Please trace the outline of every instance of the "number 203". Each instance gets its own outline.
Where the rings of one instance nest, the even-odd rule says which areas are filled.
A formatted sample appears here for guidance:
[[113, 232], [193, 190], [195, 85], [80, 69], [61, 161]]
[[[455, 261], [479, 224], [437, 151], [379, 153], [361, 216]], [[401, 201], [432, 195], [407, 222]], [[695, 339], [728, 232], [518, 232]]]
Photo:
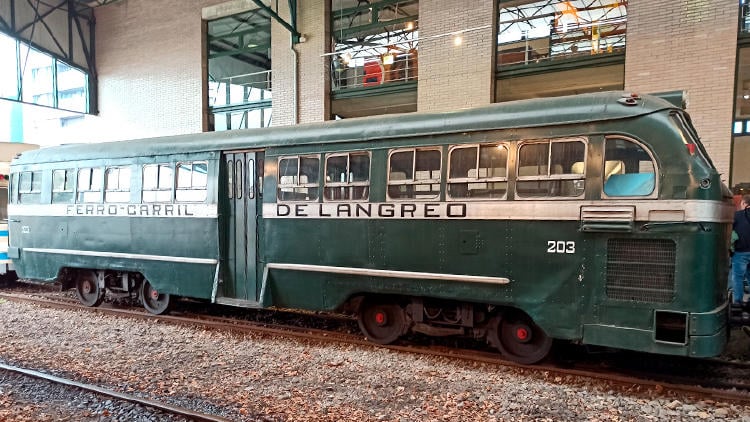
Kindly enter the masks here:
[[548, 240], [547, 243], [547, 253], [564, 253], [571, 254], [575, 253], [575, 241], [562, 241]]

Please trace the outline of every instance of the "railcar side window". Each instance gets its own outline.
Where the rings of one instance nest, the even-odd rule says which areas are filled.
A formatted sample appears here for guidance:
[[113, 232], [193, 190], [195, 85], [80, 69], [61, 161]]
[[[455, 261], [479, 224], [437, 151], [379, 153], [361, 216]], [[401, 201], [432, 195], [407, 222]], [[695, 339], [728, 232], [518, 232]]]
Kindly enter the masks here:
[[346, 200], [363, 201], [369, 199], [370, 159], [370, 155], [366, 152], [354, 152], [346, 154], [331, 154], [326, 157], [326, 175], [324, 193], [324, 199], [333, 201], [340, 200]]
[[171, 202], [172, 196], [172, 191], [174, 180], [174, 174], [170, 164], [150, 164], [143, 166], [142, 175], [142, 202]]
[[557, 139], [522, 143], [519, 148], [518, 157], [516, 192], [519, 198], [558, 197], [578, 197], [584, 194], [586, 145], [582, 139]]
[[319, 157], [315, 156], [301, 156], [297, 157], [284, 157], [279, 159], [278, 176], [278, 190], [277, 197], [279, 201], [314, 201], [318, 199], [319, 183]]
[[78, 172], [77, 202], [102, 202], [102, 192], [103, 172], [101, 168], [81, 168]]
[[19, 191], [19, 203], [37, 203], [41, 200], [42, 171], [35, 171], [31, 172], [20, 172]]
[[502, 144], [482, 144], [478, 145], [457, 146], [452, 148], [449, 153], [448, 196], [455, 199], [478, 198], [504, 198], [507, 190], [507, 161], [508, 153], [507, 146]]
[[388, 190], [388, 199], [434, 199], [440, 195], [441, 151], [436, 148], [413, 148], [393, 150], [389, 156]]
[[130, 198], [130, 192], [131, 170], [129, 167], [115, 167], [113, 168], [107, 168], [105, 174], [105, 194], [104, 198], [105, 202], [129, 202]]
[[53, 203], [72, 203], [74, 200], [74, 177], [75, 173], [73, 169], [63, 169], [59, 170], [54, 170], [53, 173], [52, 200]]
[[605, 159], [603, 173], [604, 184], [603, 189], [606, 196], [613, 197], [649, 196], [655, 191], [655, 166], [651, 155], [640, 145], [630, 140], [618, 137], [608, 137], [605, 141]]
[[204, 202], [207, 198], [207, 162], [203, 161], [198, 161], [194, 162], [185, 162], [177, 163], [177, 172], [176, 201], [181, 202]]

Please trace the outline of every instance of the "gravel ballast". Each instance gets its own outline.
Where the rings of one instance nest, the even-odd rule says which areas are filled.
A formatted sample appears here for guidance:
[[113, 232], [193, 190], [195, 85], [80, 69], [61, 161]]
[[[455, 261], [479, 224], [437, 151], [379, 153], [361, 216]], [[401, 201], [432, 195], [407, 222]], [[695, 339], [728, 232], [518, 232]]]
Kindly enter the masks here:
[[[382, 348], [257, 335], [243, 335], [108, 316], [82, 311], [65, 311], [0, 300], [0, 362], [55, 374], [61, 376], [235, 420], [292, 421], [341, 421], [345, 420], [440, 421], [559, 421], [563, 420], [616, 421], [680, 420], [686, 421], [725, 420], [750, 422], [750, 406], [690, 398], [657, 388], [645, 390], [635, 385], [631, 390], [593, 379], [554, 375], [545, 371], [521, 369], [398, 352]], [[49, 397], [43, 394], [36, 399], [10, 380], [0, 377], [0, 419], [25, 421], [42, 412], [50, 413]], [[103, 412], [102, 407], [86, 398], [86, 412]], [[98, 413], [102, 420], [124, 420], [115, 416]]]

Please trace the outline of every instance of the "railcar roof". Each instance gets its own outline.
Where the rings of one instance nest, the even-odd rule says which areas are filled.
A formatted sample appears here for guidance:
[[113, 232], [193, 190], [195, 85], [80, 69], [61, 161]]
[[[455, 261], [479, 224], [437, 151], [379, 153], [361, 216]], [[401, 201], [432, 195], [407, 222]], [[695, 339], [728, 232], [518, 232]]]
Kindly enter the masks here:
[[549, 98], [514, 101], [494, 104], [482, 107], [439, 113], [414, 113], [376, 116], [281, 127], [204, 133], [91, 144], [73, 144], [24, 152], [14, 163], [23, 164], [105, 158], [118, 158], [222, 150], [260, 148], [307, 144], [324, 144], [401, 138], [407, 137], [500, 129], [583, 123], [633, 117], [676, 107], [668, 101], [657, 96], [645, 95], [634, 105], [625, 105], [618, 102], [626, 93], [618, 91]]

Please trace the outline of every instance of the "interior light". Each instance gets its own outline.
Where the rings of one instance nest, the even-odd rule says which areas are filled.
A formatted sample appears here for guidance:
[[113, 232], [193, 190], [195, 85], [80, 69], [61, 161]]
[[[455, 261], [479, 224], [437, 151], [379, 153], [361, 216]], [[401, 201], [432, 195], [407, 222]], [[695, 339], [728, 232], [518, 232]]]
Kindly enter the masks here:
[[463, 40], [461, 36], [460, 35], [456, 35], [453, 40], [453, 42], [455, 46], [459, 46], [462, 44]]
[[410, 31], [414, 29], [414, 23], [412, 22], [406, 22], [405, 26], [405, 30]]
[[394, 55], [390, 53], [386, 53], [388, 54], [383, 55], [382, 60], [383, 64], [385, 65], [389, 65], [394, 63]]
[[352, 58], [351, 54], [347, 52], [342, 55], [341, 54], [341, 59], [342, 59], [344, 64], [347, 65], [348, 65]]

